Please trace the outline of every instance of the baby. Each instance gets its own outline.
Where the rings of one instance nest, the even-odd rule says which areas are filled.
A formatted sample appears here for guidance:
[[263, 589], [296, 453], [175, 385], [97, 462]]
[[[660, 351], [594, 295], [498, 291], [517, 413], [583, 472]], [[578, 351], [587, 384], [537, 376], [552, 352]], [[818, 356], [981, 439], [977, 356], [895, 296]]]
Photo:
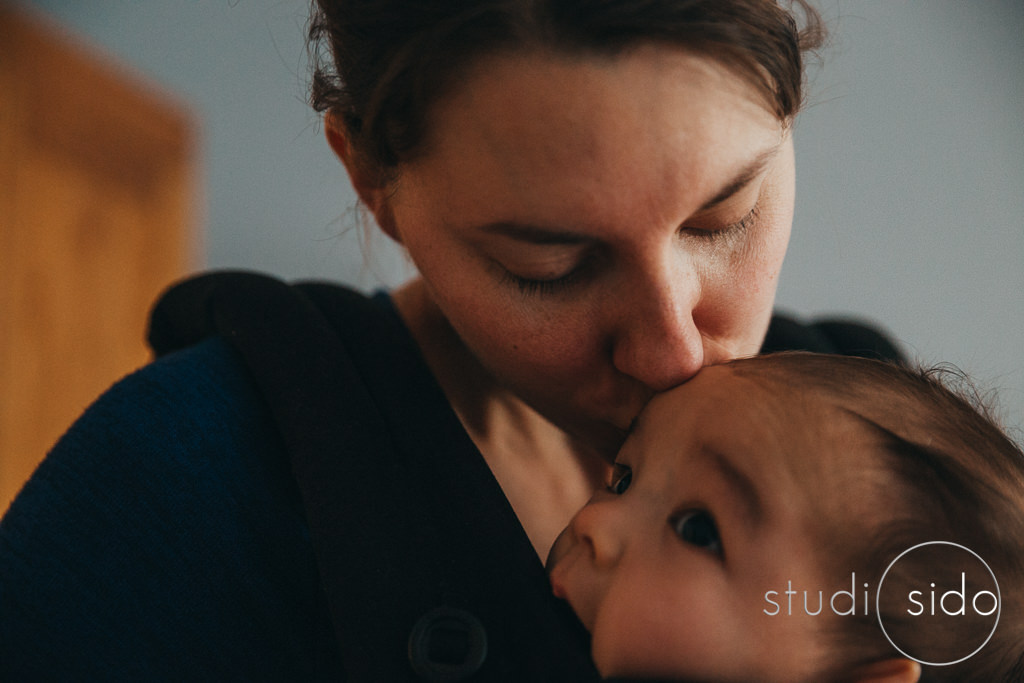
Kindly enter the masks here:
[[555, 542], [547, 562], [554, 594], [568, 601], [592, 636], [592, 656], [602, 676], [635, 676], [692, 681], [1024, 681], [1024, 454], [985, 415], [930, 375], [867, 359], [794, 353], [758, 357], [706, 368], [688, 383], [653, 399], [619, 452], [607, 490], [597, 492]]

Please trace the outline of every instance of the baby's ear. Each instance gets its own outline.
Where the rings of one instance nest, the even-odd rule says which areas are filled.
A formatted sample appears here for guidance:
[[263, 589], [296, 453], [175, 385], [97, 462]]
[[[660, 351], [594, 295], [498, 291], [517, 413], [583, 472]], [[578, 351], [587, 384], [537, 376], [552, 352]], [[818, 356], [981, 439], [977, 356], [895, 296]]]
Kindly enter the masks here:
[[905, 658], [893, 658], [885, 660], [878, 661], [856, 667], [849, 680], [859, 683], [917, 683], [921, 675], [921, 668], [919, 663]]

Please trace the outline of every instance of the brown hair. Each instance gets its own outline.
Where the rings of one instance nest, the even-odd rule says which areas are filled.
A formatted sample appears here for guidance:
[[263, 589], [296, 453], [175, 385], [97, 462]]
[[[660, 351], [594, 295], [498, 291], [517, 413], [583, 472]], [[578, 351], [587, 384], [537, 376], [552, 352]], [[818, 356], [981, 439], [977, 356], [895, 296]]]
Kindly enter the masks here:
[[[1002, 430], [962, 373], [948, 368], [922, 370], [870, 359], [787, 352], [734, 362], [735, 372], [771, 378], [829, 403], [878, 434], [885, 448], [873, 474], [867, 464], [863, 473], [869, 493], [861, 502], [863, 507], [883, 507], [852, 521], [829, 513], [820, 541], [835, 566], [855, 571], [876, 590], [884, 572], [902, 552], [919, 544], [938, 541], [966, 546], [983, 558], [999, 582], [1001, 613], [996, 631], [980, 651], [956, 665], [922, 667], [922, 681], [1005, 682], [1024, 680], [1024, 453]], [[850, 665], [900, 655], [880, 631], [873, 600], [869, 616], [837, 618], [833, 631], [840, 652], [829, 680], [842, 680]], [[922, 621], [906, 617], [906, 601], [897, 606], [894, 592], [886, 588], [879, 605], [888, 634], [919, 660], [942, 661], [916, 653], [944, 655], [962, 646], [963, 628], [954, 633], [922, 627]], [[885, 586], [913, 586], [926, 576], [944, 585], [948, 574], [960, 577], [961, 566], [936, 567], [935, 553], [922, 550], [907, 554], [886, 576]]]
[[804, 0], [791, 0], [802, 11], [804, 28], [800, 30], [793, 9], [786, 10], [774, 0], [456, 0], [441, 2], [416, 0], [315, 0], [308, 29], [313, 67], [311, 102], [316, 111], [333, 111], [344, 122], [355, 156], [381, 181], [392, 179], [399, 163], [411, 159], [424, 138], [428, 109], [475, 59], [504, 50], [537, 47], [563, 53], [612, 54], [637, 43], [659, 41], [706, 51], [733, 68], [764, 95], [779, 119], [789, 122], [801, 105], [803, 78], [802, 51], [819, 47], [825, 35], [818, 15]]

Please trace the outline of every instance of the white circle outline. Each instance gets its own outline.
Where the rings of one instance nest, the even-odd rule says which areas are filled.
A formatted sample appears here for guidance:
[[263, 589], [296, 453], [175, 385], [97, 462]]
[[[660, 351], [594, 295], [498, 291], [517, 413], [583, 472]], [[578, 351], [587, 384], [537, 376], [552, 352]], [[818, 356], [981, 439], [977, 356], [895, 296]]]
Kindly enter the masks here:
[[[880, 579], [876, 595], [876, 617], [883, 634], [889, 643], [899, 652], [906, 657], [922, 665], [935, 666], [949, 666], [965, 661], [979, 652], [989, 641], [994, 634], [1001, 614], [1001, 594], [998, 582], [993, 572], [985, 560], [972, 550], [955, 542], [943, 541], [930, 541], [917, 544], [899, 554], [888, 566]], [[983, 643], [971, 653], [957, 660], [950, 662], [929, 662], [915, 658], [901, 649], [894, 643], [885, 629], [880, 608], [880, 597], [885, 578], [897, 561], [907, 554], [919, 548], [932, 545], [945, 545], [954, 546], [966, 551], [978, 559], [985, 567], [992, 578], [996, 588], [996, 595], [998, 603], [995, 622], [991, 631]]]

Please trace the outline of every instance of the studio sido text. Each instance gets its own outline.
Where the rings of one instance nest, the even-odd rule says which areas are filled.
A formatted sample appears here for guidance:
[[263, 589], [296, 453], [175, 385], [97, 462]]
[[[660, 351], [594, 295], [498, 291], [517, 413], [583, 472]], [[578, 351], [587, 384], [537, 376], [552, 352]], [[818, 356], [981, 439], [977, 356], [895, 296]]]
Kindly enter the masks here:
[[[826, 603], [824, 591], [811, 592], [806, 590], [798, 591], [793, 589], [792, 581], [788, 581], [786, 591], [766, 591], [764, 598], [768, 606], [762, 610], [767, 616], [788, 615], [802, 612], [809, 616], [820, 615], [827, 606], [834, 615], [845, 616], [855, 615], [859, 608], [864, 616], [869, 615], [871, 601], [869, 583], [864, 583], [859, 591], [855, 573], [851, 573], [850, 589], [833, 592]], [[998, 608], [998, 597], [990, 591], [985, 590], [979, 591], [972, 596], [968, 596], [966, 586], [966, 575], [961, 572], [961, 583], [959, 589], [937, 593], [935, 583], [929, 583], [930, 591], [915, 590], [908, 592], [906, 613], [913, 616], [944, 614], [948, 616], [962, 616], [972, 609], [975, 614], [986, 616], [993, 614]], [[802, 599], [798, 597], [794, 607], [794, 597], [802, 595]]]

